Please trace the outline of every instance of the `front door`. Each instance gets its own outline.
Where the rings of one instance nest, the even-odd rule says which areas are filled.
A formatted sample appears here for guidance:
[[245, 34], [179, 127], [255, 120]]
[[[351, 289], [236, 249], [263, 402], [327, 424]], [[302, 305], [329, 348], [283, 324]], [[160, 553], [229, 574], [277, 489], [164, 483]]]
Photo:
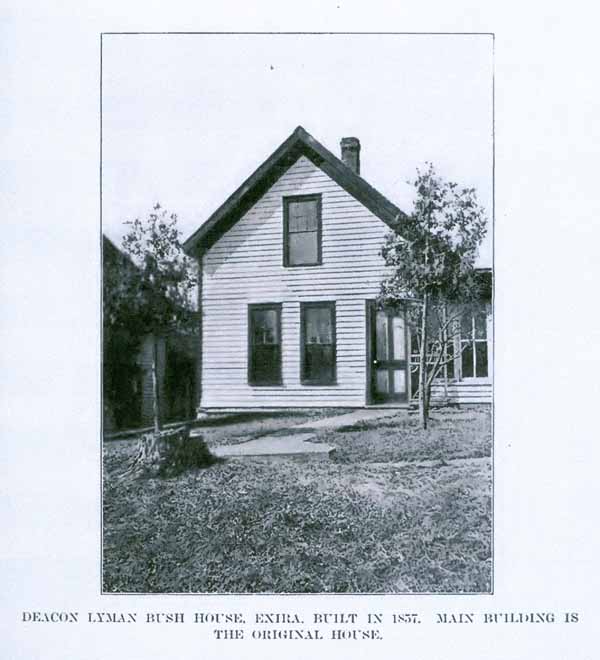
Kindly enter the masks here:
[[371, 390], [372, 400], [377, 403], [390, 402], [408, 402], [408, 380], [407, 337], [405, 317], [402, 311], [376, 309], [374, 304], [371, 309]]

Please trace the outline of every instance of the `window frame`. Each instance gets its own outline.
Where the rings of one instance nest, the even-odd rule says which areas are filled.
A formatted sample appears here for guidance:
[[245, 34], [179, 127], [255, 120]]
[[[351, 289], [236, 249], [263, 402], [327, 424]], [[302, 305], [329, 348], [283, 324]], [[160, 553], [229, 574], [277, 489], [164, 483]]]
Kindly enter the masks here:
[[[461, 326], [460, 334], [457, 341], [459, 348], [458, 356], [458, 361], [460, 372], [460, 381], [484, 381], [489, 379], [490, 368], [489, 361], [488, 314], [487, 306], [482, 306], [482, 310], [471, 311], [469, 315], [470, 319], [470, 330], [468, 335], [463, 335]], [[486, 376], [477, 376], [477, 344], [484, 344], [486, 347], [487, 360], [486, 358], [487, 372]], [[471, 364], [473, 372], [473, 376], [465, 376], [463, 373], [463, 355], [465, 351], [465, 345], [471, 346]], [[485, 337], [481, 338], [476, 338], [476, 323], [475, 318], [478, 313], [482, 315], [484, 320], [485, 333]]]
[[[316, 386], [320, 387], [337, 385], [337, 336], [336, 301], [310, 301], [310, 302], [300, 302], [300, 381], [302, 385], [309, 386]], [[333, 361], [333, 369], [331, 378], [326, 381], [307, 378], [304, 371], [306, 348], [306, 317], [305, 310], [316, 308], [326, 308], [331, 311], [332, 331]]]
[[[254, 303], [248, 304], [247, 319], [247, 377], [248, 385], [255, 387], [266, 387], [279, 386], [283, 385], [282, 372], [283, 351], [282, 332], [282, 302], [277, 303]], [[254, 356], [252, 313], [259, 310], [274, 310], [276, 313], [277, 321], [278, 343], [279, 348], [278, 375], [276, 379], [268, 381], [257, 381], [253, 378]]]
[[[435, 380], [445, 380], [449, 383], [459, 383], [465, 381], [472, 384], [486, 384], [491, 382], [493, 366], [492, 359], [493, 345], [492, 336], [493, 332], [492, 319], [492, 310], [489, 303], [482, 303], [479, 309], [469, 311], [469, 317], [470, 329], [467, 335], [462, 333], [462, 319], [468, 315], [464, 312], [457, 318], [453, 320], [449, 329], [450, 335], [448, 342], [447, 349], [451, 347], [453, 354], [451, 362], [446, 363], [438, 374]], [[487, 354], [487, 376], [476, 376], [477, 363], [476, 358], [476, 347], [478, 343], [485, 345]], [[463, 349], [465, 342], [473, 348], [471, 363], [473, 369], [473, 376], [464, 376], [463, 371]], [[419, 352], [415, 350], [413, 343], [414, 332], [410, 332], [410, 350], [411, 378], [418, 368], [420, 357]], [[475, 339], [475, 316], [479, 313], [485, 318], [485, 337]], [[448, 376], [448, 368], [452, 364], [453, 369], [453, 376]], [[457, 323], [459, 329], [455, 329]]]
[[[490, 308], [488, 303], [482, 303], [478, 309], [473, 309], [468, 313], [470, 328], [467, 334], [463, 334], [462, 325], [468, 314], [464, 312], [452, 324], [458, 324], [458, 329], [453, 332], [452, 346], [453, 354], [453, 377], [446, 376], [448, 382], [458, 383], [465, 381], [473, 383], [487, 383], [491, 380], [490, 347]], [[487, 354], [487, 376], [476, 376], [477, 361], [476, 356], [476, 347], [478, 343], [485, 345]], [[466, 376], [463, 372], [463, 360], [466, 344], [472, 348], [471, 363], [473, 371], [473, 376]], [[479, 313], [483, 316], [485, 323], [485, 337], [476, 339], [475, 326], [475, 318]], [[443, 373], [439, 377], [444, 379], [449, 365], [445, 365]]]
[[[322, 265], [322, 193], [315, 193], [313, 194], [308, 194], [287, 196], [283, 196], [283, 266], [287, 268], [294, 268], [313, 267]], [[301, 202], [304, 201], [317, 201], [317, 262], [308, 264], [291, 264], [289, 257], [289, 204], [295, 202]]]

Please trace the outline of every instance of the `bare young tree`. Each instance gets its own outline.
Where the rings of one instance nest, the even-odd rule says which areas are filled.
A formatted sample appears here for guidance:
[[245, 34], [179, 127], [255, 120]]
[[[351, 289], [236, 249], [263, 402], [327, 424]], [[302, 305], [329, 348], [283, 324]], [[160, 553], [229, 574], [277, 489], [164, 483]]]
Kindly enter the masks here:
[[386, 264], [391, 270], [382, 283], [379, 299], [379, 305], [406, 308], [409, 323], [417, 339], [418, 351], [419, 384], [418, 388], [419, 410], [423, 428], [427, 428], [432, 383], [444, 367], [455, 359], [456, 338], [461, 316], [467, 306], [474, 304], [479, 297], [480, 286], [474, 266], [479, 247], [486, 231], [486, 218], [484, 210], [478, 203], [475, 190], [442, 179], [430, 163], [424, 171], [418, 170], [415, 182], [416, 196], [413, 212], [408, 216], [398, 220], [398, 228], [387, 236], [382, 252]]

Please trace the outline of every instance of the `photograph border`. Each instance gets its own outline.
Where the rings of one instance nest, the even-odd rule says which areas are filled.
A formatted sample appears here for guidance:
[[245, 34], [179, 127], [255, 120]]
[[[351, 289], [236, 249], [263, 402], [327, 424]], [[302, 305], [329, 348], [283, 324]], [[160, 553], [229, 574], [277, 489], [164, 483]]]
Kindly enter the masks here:
[[[100, 275], [99, 279], [100, 293], [99, 316], [100, 397], [99, 408], [100, 417], [99, 450], [100, 474], [100, 547], [99, 596], [204, 596], [225, 597], [290, 596], [300, 598], [320, 596], [450, 596], [454, 597], [469, 596], [493, 596], [495, 592], [495, 506], [496, 481], [495, 458], [495, 407], [496, 321], [495, 309], [496, 271], [495, 237], [496, 233], [496, 204], [495, 183], [496, 170], [496, 91], [495, 32], [426, 32], [380, 31], [100, 31], [99, 56], [99, 218]], [[492, 316], [492, 374], [490, 411], [491, 415], [491, 556], [490, 591], [478, 592], [417, 592], [409, 591], [387, 592], [198, 592], [109, 592], [103, 590], [104, 574], [104, 411], [103, 308], [103, 90], [103, 38], [110, 35], [125, 36], [147, 35], [152, 36], [252, 35], [266, 36], [271, 35], [342, 35], [363, 36], [367, 35], [412, 36], [491, 36], [491, 76], [492, 114], [492, 151], [491, 212], [491, 260], [492, 282], [491, 300]]]

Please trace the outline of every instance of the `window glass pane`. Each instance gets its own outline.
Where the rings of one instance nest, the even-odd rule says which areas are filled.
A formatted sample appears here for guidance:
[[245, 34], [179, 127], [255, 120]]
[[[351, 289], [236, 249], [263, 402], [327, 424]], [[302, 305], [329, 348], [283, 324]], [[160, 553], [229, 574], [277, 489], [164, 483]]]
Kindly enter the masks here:
[[465, 378], [474, 376], [473, 369], [473, 347], [471, 342], [462, 342], [462, 347], [463, 349], [461, 359], [462, 357], [462, 377]]
[[251, 327], [250, 331], [251, 341], [249, 360], [249, 372], [250, 382], [258, 385], [279, 383], [281, 379], [281, 352], [279, 332], [279, 314], [277, 308], [263, 308], [261, 309], [251, 309]]
[[469, 313], [464, 313], [461, 318], [461, 333], [462, 339], [472, 338], [472, 334], [473, 330], [472, 326], [473, 322], [473, 316]]
[[316, 230], [318, 223], [318, 206], [316, 200], [307, 200], [303, 201], [288, 202], [288, 229], [289, 233]]
[[487, 320], [485, 312], [481, 312], [474, 315], [475, 323], [475, 339], [486, 339], [487, 335]]
[[276, 309], [265, 309], [263, 310], [252, 310], [252, 322], [253, 328], [252, 335], [254, 344], [259, 345], [264, 344], [268, 345], [279, 344], [277, 314]]
[[387, 369], [378, 369], [376, 372], [376, 389], [377, 393], [382, 394], [389, 394], [389, 377]]
[[411, 380], [411, 393], [414, 398], [418, 392], [419, 386], [419, 370], [418, 365], [412, 365], [411, 368], [410, 378]]
[[376, 317], [376, 360], [388, 360], [388, 318], [385, 312], [381, 311], [378, 311]]
[[446, 374], [449, 379], [454, 378], [454, 346], [452, 342], [449, 342], [447, 346], [447, 358], [449, 361], [446, 367]]
[[259, 345], [253, 347], [251, 378], [252, 382], [257, 384], [268, 383], [274, 383], [280, 381], [280, 348], [276, 345]]
[[306, 344], [304, 354], [304, 360], [303, 379], [309, 381], [320, 383], [328, 383], [333, 381], [335, 372], [334, 369], [335, 365], [334, 350], [334, 345], [324, 345], [315, 343], [315, 344]]
[[415, 332], [411, 332], [411, 354], [414, 355], [419, 355], [419, 351], [418, 340], [417, 334]]
[[307, 344], [333, 344], [332, 318], [331, 309], [326, 307], [322, 308], [311, 308], [305, 309], [305, 339]]
[[475, 342], [476, 358], [476, 377], [488, 377], [488, 359], [487, 342], [481, 341]]
[[331, 306], [308, 306], [302, 308], [303, 317], [304, 349], [304, 359], [302, 367], [302, 380], [320, 384], [326, 384], [335, 382], [335, 340], [334, 313]]
[[393, 343], [394, 341], [393, 349], [394, 359], [399, 360], [405, 360], [405, 331], [404, 318], [396, 316], [392, 318], [393, 330]]
[[397, 394], [402, 394], [406, 392], [406, 374], [404, 369], [395, 369], [394, 372], [394, 392]]
[[318, 247], [317, 232], [290, 233], [288, 237], [289, 243], [289, 251], [288, 258], [290, 265], [316, 264], [318, 261]]

